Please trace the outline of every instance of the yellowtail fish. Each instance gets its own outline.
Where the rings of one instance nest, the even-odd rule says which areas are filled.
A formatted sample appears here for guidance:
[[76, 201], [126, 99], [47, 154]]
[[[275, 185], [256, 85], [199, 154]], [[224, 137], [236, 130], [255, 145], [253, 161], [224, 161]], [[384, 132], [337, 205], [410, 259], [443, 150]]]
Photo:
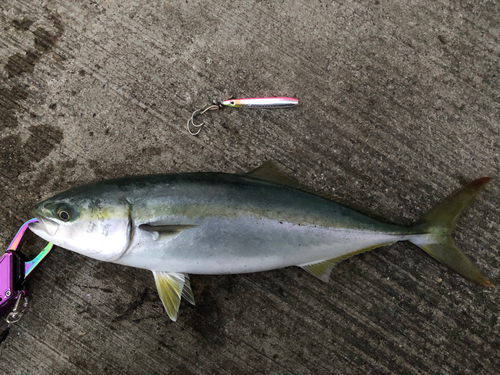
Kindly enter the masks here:
[[39, 203], [33, 211], [38, 222], [30, 224], [30, 229], [44, 239], [66, 249], [100, 260], [152, 270], [160, 297], [170, 318], [175, 321], [182, 296], [194, 305], [194, 299], [188, 274], [233, 274], [263, 271], [297, 265], [326, 282], [335, 264], [356, 254], [400, 241], [412, 242], [438, 261], [454, 270], [466, 278], [486, 286], [493, 286], [455, 245], [451, 236], [457, 218], [489, 181], [487, 177], [472, 182], [453, 193], [411, 226], [401, 226], [381, 221], [371, 214], [326, 195], [313, 192], [280, 172], [272, 163], [267, 163], [248, 174], [200, 173], [166, 174], [130, 177], [94, 183], [69, 190]]

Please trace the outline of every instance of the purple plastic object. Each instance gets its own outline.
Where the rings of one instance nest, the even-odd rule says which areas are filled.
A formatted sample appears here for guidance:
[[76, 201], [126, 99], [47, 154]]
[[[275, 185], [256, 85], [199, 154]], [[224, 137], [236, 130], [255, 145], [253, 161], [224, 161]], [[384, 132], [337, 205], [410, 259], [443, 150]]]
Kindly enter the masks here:
[[7, 251], [0, 259], [0, 316], [12, 307], [20, 297], [25, 296], [24, 283], [25, 279], [32, 271], [45, 257], [50, 251], [53, 245], [50, 242], [32, 261], [25, 262], [21, 255], [16, 251], [26, 230], [30, 223], [37, 222], [37, 219], [31, 219], [22, 225], [8, 247]]
[[24, 280], [24, 271], [22, 276], [18, 274], [20, 269], [21, 271], [19, 257], [11, 251], [9, 251], [0, 258], [0, 315], [2, 315], [14, 305], [18, 298], [25, 294], [24, 287], [21, 285], [16, 286], [16, 280], [18, 284]]

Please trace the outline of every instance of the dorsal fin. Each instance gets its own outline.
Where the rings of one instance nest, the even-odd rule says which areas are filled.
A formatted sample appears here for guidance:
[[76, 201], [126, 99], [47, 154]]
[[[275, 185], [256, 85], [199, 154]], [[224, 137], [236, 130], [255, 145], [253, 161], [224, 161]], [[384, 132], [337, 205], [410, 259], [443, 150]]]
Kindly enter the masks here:
[[317, 192], [310, 188], [291, 178], [284, 173], [280, 171], [276, 164], [272, 161], [268, 161], [257, 168], [247, 173], [247, 176], [258, 179], [264, 180], [293, 188], [318, 196], [334, 202], [377, 220], [387, 222], [386, 218], [371, 210], [356, 204], [354, 204], [332, 194], [328, 193]]
[[291, 178], [284, 173], [280, 171], [276, 164], [272, 161], [268, 161], [263, 164], [257, 168], [247, 173], [247, 176], [258, 179], [264, 180], [278, 184], [287, 186], [301, 190], [304, 188], [299, 182]]

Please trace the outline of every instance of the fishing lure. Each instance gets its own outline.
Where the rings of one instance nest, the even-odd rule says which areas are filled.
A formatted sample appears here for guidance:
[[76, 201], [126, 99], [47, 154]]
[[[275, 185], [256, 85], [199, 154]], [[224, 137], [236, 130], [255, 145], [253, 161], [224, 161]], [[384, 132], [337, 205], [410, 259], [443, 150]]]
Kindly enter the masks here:
[[0, 259], [0, 316], [11, 310], [5, 319], [9, 327], [0, 334], [4, 340], [11, 325], [19, 321], [27, 305], [26, 293], [24, 283], [26, 279], [32, 272], [48, 254], [53, 247], [53, 243], [48, 243], [42, 251], [31, 261], [25, 261], [24, 258], [17, 249], [21, 241], [26, 230], [30, 224], [38, 222], [37, 218], [28, 221], [22, 225], [15, 236], [4, 254]]
[[[187, 123], [187, 130], [192, 135], [196, 135], [200, 133], [202, 126], [206, 123], [195, 124], [193, 119], [209, 111], [218, 110], [226, 107], [241, 108], [264, 109], [272, 109], [292, 107], [298, 105], [299, 101], [296, 99], [288, 97], [265, 97], [263, 98], [229, 99], [215, 103], [205, 108], [193, 112]], [[192, 131], [190, 127], [198, 128], [198, 131]]]

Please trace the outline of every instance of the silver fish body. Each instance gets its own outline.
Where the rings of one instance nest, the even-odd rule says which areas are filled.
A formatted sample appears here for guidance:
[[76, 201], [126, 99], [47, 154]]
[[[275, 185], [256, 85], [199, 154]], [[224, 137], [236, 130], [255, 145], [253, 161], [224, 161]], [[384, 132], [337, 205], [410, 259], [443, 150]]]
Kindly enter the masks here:
[[327, 279], [334, 264], [350, 255], [406, 239], [418, 245], [431, 254], [424, 248], [440, 242], [439, 233], [426, 229], [425, 223], [409, 227], [388, 224], [312, 192], [280, 174], [272, 165], [268, 164], [248, 175], [209, 173], [168, 174], [133, 177], [99, 182], [69, 190], [39, 204], [35, 209], [35, 216], [41, 221], [29, 227], [39, 236], [58, 245], [94, 258], [153, 271], [162, 300], [172, 319], [177, 317], [178, 301], [171, 307], [166, 300], [183, 295], [193, 302], [187, 274], [221, 274], [255, 272], [297, 265], [323, 280]]
[[[240, 273], [262, 271], [296, 265], [303, 265], [344, 255], [359, 249], [409, 239], [410, 231], [406, 228], [382, 223], [324, 198], [288, 187], [237, 175], [196, 173], [155, 177], [140, 188], [130, 185], [133, 194], [125, 193], [131, 208], [131, 225], [134, 229], [127, 248], [115, 262], [126, 265], [158, 271], [205, 274]], [[166, 233], [153, 231], [155, 226], [188, 227], [178, 233]], [[144, 230], [145, 225], [151, 226], [151, 230]]]

